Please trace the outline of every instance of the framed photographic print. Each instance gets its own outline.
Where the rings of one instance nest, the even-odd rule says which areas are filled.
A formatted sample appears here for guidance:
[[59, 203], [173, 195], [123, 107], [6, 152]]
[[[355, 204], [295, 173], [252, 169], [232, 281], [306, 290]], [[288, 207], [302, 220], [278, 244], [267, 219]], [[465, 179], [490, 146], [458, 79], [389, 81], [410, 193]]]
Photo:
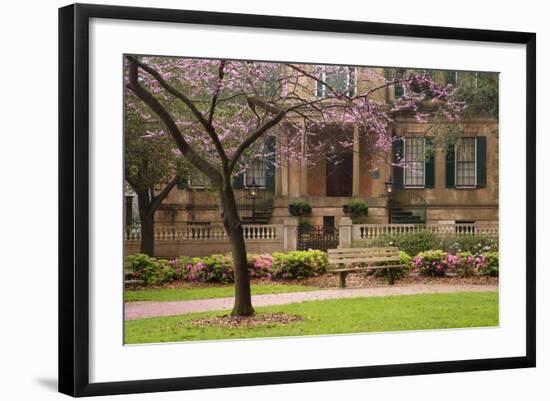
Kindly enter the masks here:
[[59, 9], [60, 210], [59, 267], [59, 391], [74, 396], [84, 396], [533, 367], [535, 363], [535, 33], [528, 33], [207, 12], [77, 4]]

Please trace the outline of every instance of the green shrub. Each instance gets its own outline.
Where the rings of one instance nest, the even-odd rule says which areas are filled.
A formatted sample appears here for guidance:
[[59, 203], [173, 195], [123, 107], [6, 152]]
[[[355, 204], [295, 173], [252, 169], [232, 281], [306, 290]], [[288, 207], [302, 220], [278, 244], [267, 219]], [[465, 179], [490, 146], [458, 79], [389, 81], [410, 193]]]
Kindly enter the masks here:
[[437, 235], [427, 230], [398, 234], [386, 234], [374, 239], [369, 242], [369, 246], [394, 246], [410, 255], [417, 255], [418, 253], [433, 249], [437, 249], [439, 244], [439, 239]]
[[442, 249], [453, 254], [457, 254], [461, 252], [469, 252], [473, 255], [480, 255], [489, 252], [494, 252], [498, 251], [498, 240], [482, 234], [477, 234], [475, 235], [468, 235], [447, 237], [441, 238], [441, 249]]
[[160, 259], [153, 258], [145, 254], [138, 254], [134, 255], [128, 255], [125, 259], [125, 270], [131, 270], [135, 279], [143, 280], [144, 284], [160, 284], [174, 281], [180, 277], [176, 266], [170, 261], [164, 259]]
[[405, 266], [410, 267], [412, 262], [412, 258], [409, 254], [404, 251], [399, 250], [400, 256], [400, 264], [407, 265]]
[[487, 252], [483, 255], [485, 258], [485, 266], [478, 270], [478, 274], [485, 276], [499, 276], [499, 252]]
[[[125, 258], [125, 268], [134, 272], [134, 277], [143, 280], [146, 285], [168, 283], [177, 280], [206, 283], [234, 283], [234, 273], [233, 262], [231, 254], [217, 254], [201, 257], [181, 257], [170, 260], [152, 258], [143, 254], [130, 255]], [[296, 251], [287, 253], [263, 254], [248, 254], [248, 270], [251, 278], [280, 278], [299, 279], [320, 275], [326, 272], [328, 265], [328, 260], [326, 252], [316, 251]]]
[[328, 258], [325, 252], [317, 250], [313, 250], [309, 251], [293, 251], [286, 253], [275, 252], [273, 256], [272, 276], [276, 279], [301, 279], [320, 275], [326, 273], [328, 266]]
[[362, 201], [355, 200], [349, 202], [343, 206], [343, 212], [348, 215], [354, 220], [355, 220], [368, 215], [368, 205]]
[[419, 231], [399, 234], [386, 234], [371, 240], [353, 242], [353, 247], [378, 246], [395, 246], [411, 255], [416, 255], [421, 252], [436, 249], [441, 249], [452, 254], [457, 254], [461, 252], [469, 252], [473, 255], [478, 256], [485, 253], [498, 251], [498, 240], [482, 234], [474, 235], [452, 236], [440, 236], [430, 231], [423, 230]]
[[290, 214], [294, 216], [303, 216], [311, 214], [312, 209], [310, 205], [307, 201], [303, 200], [297, 200], [290, 203], [289, 202], [288, 209]]
[[187, 263], [183, 277], [185, 280], [193, 282], [209, 282], [230, 283], [234, 281], [234, 275], [233, 262], [231, 254], [215, 254], [210, 256], [190, 258]]

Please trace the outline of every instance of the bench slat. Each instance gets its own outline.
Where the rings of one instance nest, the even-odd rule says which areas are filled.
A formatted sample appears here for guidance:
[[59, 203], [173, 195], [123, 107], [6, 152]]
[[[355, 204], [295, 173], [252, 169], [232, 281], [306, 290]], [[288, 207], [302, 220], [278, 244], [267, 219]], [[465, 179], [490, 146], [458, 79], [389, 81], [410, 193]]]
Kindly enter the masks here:
[[399, 261], [400, 257], [390, 256], [388, 257], [376, 257], [372, 258], [358, 257], [350, 257], [334, 259], [335, 258], [329, 258], [329, 263], [332, 264], [361, 263], [366, 263], [364, 264], [373, 263], [388, 262], [395, 261]]
[[392, 250], [384, 250], [380, 249], [369, 251], [367, 251], [359, 249], [350, 249], [343, 252], [332, 252], [327, 254], [331, 256], [336, 256], [348, 254], [352, 253], [369, 254], [399, 254], [399, 252], [400, 251], [391, 249]]
[[400, 250], [396, 247], [373, 247], [371, 248], [344, 248], [328, 249], [327, 252], [329, 254], [346, 253], [351, 251], [354, 252], [397, 252]]
[[[407, 267], [400, 263], [400, 253], [398, 247], [379, 247], [377, 248], [344, 248], [330, 249], [327, 251], [329, 264], [332, 266], [339, 265], [348, 265], [361, 264], [361, 267], [341, 267], [329, 270], [332, 273], [339, 274], [339, 284], [342, 289], [346, 286], [346, 277], [348, 273], [359, 272], [363, 272], [371, 270], [376, 270], [387, 269], [388, 281], [391, 286], [394, 282], [395, 276], [394, 269]], [[380, 265], [385, 262], [389, 262], [391, 264], [384, 265]]]
[[400, 258], [400, 255], [397, 253], [375, 253], [371, 254], [361, 253], [357, 252], [359, 253], [353, 253], [334, 255], [328, 255], [329, 259], [337, 260], [337, 259], [353, 257], [352, 258], [358, 257], [356, 258], [366, 258], [387, 257], [391, 257]]
[[369, 270], [393, 269], [407, 267], [405, 266], [407, 265], [389, 265], [385, 266], [379, 266], [365, 267], [345, 268], [341, 268], [330, 270], [331, 273], [350, 272], [361, 272]]

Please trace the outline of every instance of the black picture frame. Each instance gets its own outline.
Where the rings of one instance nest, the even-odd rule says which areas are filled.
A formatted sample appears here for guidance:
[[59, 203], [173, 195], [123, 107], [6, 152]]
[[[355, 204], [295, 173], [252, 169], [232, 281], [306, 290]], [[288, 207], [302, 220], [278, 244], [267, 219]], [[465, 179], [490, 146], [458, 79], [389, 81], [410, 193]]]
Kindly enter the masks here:
[[[536, 249], [535, 165], [536, 125], [536, 34], [532, 33], [333, 20], [274, 16], [99, 5], [74, 4], [59, 9], [59, 391], [72, 396], [87, 396], [244, 386], [351, 379], [534, 367], [536, 362], [536, 317], [535, 313]], [[310, 31], [493, 42], [521, 44], [526, 45], [526, 149], [527, 153], [526, 178], [526, 275], [526, 352], [524, 356], [515, 357], [372, 366], [239, 374], [114, 382], [89, 383], [89, 257], [89, 143], [88, 97], [89, 23], [91, 18], [149, 21]]]

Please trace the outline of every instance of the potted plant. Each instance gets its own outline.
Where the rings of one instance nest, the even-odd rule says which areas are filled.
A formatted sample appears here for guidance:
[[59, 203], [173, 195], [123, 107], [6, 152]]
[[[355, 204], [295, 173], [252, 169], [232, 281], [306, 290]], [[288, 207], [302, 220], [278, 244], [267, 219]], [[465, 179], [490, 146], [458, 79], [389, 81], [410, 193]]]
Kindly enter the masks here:
[[368, 206], [365, 202], [361, 201], [351, 201], [342, 207], [344, 214], [345, 214], [351, 217], [353, 222], [358, 224], [362, 219], [368, 215]]
[[311, 214], [312, 209], [310, 205], [307, 201], [301, 200], [297, 200], [292, 202], [288, 205], [288, 207], [289, 213], [293, 216], [299, 216], [297, 217], [305, 216]]

